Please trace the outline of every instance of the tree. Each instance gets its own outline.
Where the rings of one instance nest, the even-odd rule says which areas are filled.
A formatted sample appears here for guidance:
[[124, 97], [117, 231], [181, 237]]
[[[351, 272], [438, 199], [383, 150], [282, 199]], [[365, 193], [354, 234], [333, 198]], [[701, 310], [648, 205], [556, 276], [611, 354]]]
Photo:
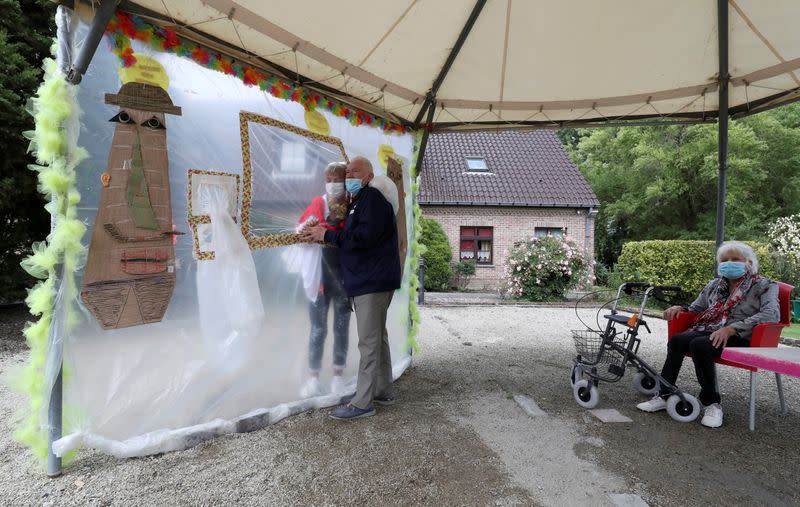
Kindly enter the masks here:
[[[655, 239], [713, 239], [715, 234], [718, 167], [716, 125], [695, 125], [689, 126], [619, 127], [579, 131], [565, 136], [573, 144], [567, 144], [567, 149], [601, 201], [601, 206], [596, 223], [596, 251], [599, 260], [608, 266], [615, 262], [625, 241]], [[764, 240], [765, 224], [778, 217], [800, 211], [800, 107], [797, 103], [730, 123], [726, 206], [726, 239]]]
[[48, 55], [55, 34], [53, 4], [45, 0], [0, 0], [0, 154], [0, 263], [0, 302], [14, 301], [24, 297], [24, 289], [33, 281], [18, 265], [29, 252], [32, 241], [44, 239], [49, 229], [49, 216], [43, 208], [44, 202], [37, 191], [36, 174], [26, 168], [33, 160], [27, 153], [28, 142], [21, 133], [33, 128], [32, 118], [25, 109], [27, 101], [39, 85], [42, 73], [40, 67], [43, 60]]

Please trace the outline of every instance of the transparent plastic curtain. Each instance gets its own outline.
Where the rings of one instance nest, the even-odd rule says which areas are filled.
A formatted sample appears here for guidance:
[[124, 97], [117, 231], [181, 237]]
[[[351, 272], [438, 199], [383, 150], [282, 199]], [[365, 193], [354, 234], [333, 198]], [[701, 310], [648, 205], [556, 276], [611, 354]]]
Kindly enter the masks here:
[[[251, 232], [256, 237], [296, 231], [301, 216], [314, 198], [325, 194], [324, 167], [330, 162], [357, 155], [369, 158], [378, 174], [386, 174], [378, 155], [379, 145], [389, 145], [403, 165], [404, 188], [411, 189], [408, 171], [413, 153], [413, 135], [390, 135], [369, 126], [354, 127], [345, 120], [323, 111], [333, 137], [342, 145], [300, 135], [290, 129], [254, 122], [246, 124], [251, 149], [243, 155], [240, 110], [306, 130], [305, 109], [298, 103], [280, 100], [231, 76], [205, 69], [187, 58], [156, 52], [134, 41], [134, 55], [154, 58], [165, 70], [169, 80], [167, 91], [173, 104], [181, 108], [181, 115], [163, 114], [168, 160], [169, 197], [174, 231], [174, 260], [175, 287], [161, 322], [104, 330], [88, 307], [79, 301], [81, 319], [64, 339], [64, 363], [70, 373], [64, 384], [65, 427], [73, 429], [54, 446], [59, 455], [83, 444], [120, 457], [144, 455], [189, 447], [204, 439], [232, 431], [248, 431], [306, 409], [337, 404], [342, 393], [325, 392], [332, 376], [333, 308], [329, 313], [320, 377], [323, 393], [312, 399], [302, 399], [300, 392], [309, 375], [310, 301], [302, 269], [292, 269], [287, 254], [291, 246], [249, 249], [241, 231], [245, 155], [250, 157], [252, 170]], [[120, 62], [103, 39], [78, 92], [82, 113], [79, 142], [91, 155], [78, 169], [81, 200], [79, 216], [90, 226], [84, 241], [90, 243], [100, 202], [101, 178], [114, 154], [112, 144], [117, 123], [110, 121], [123, 108], [105, 101], [106, 94], [120, 93]], [[409, 324], [408, 269], [389, 311], [388, 328], [395, 376], [402, 374], [410, 360], [407, 342]], [[359, 361], [355, 317], [351, 318], [344, 377], [347, 388], [353, 390]], [[190, 225], [189, 171], [193, 172], [192, 212], [210, 215], [211, 224]], [[407, 223], [411, 224], [411, 195], [403, 195]], [[78, 48], [88, 27], [81, 23], [75, 34]], [[215, 252], [214, 260], [197, 260], [202, 252]]]

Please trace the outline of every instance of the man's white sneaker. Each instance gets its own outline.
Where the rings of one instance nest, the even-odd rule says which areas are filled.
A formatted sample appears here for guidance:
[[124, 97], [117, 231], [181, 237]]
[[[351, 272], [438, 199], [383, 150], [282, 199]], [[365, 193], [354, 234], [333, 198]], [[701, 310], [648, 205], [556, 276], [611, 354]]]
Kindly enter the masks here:
[[344, 394], [345, 388], [345, 383], [341, 375], [333, 375], [331, 382], [331, 392], [335, 394]]
[[666, 408], [666, 401], [662, 397], [658, 395], [647, 401], [638, 404], [637, 408], [645, 412], [655, 412], [667, 409]]
[[716, 403], [705, 407], [704, 415], [701, 421], [701, 425], [711, 428], [717, 428], [721, 426], [723, 421], [723, 412], [720, 405]]
[[302, 388], [300, 392], [301, 398], [310, 398], [322, 395], [323, 394], [322, 387], [318, 378], [316, 377], [310, 377]]

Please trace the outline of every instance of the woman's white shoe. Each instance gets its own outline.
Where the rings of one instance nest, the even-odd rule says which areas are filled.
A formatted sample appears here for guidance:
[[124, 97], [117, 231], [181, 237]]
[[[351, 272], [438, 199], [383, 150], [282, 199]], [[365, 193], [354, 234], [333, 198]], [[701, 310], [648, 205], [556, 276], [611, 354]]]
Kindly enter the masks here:
[[300, 394], [302, 398], [312, 398], [323, 394], [322, 387], [318, 378], [316, 377], [310, 377], [302, 388]]
[[638, 404], [637, 408], [645, 412], [655, 412], [665, 410], [667, 406], [666, 400], [664, 400], [661, 396], [657, 395], [649, 400]]
[[716, 428], [721, 426], [723, 421], [723, 412], [719, 404], [713, 404], [706, 407], [701, 423], [704, 426], [712, 428]]
[[345, 383], [341, 375], [333, 375], [331, 382], [331, 392], [335, 394], [344, 394], [345, 390]]

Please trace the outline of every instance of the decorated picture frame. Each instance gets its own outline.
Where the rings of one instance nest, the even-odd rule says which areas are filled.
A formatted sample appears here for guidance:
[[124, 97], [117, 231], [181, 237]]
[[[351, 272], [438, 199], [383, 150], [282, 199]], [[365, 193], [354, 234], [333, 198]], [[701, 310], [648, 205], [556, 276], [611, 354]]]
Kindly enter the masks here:
[[234, 173], [194, 169], [189, 169], [187, 176], [188, 180], [187, 191], [187, 205], [188, 213], [187, 220], [191, 230], [193, 245], [193, 257], [198, 260], [214, 260], [214, 252], [204, 247], [204, 229], [211, 226], [211, 217], [204, 211], [204, 205], [200, 200], [197, 190], [202, 183], [209, 183], [219, 185], [227, 188], [234, 198], [230, 200], [229, 213], [236, 223], [239, 208], [241, 188], [241, 175]]
[[251, 212], [253, 204], [253, 188], [254, 184], [249, 123], [254, 123], [278, 128], [309, 139], [326, 143], [334, 146], [340, 150], [344, 161], [350, 163], [342, 141], [338, 138], [314, 132], [262, 115], [245, 111], [240, 111], [240, 130], [242, 149], [243, 171], [243, 184], [241, 218], [241, 224], [242, 232], [252, 250], [287, 246], [304, 242], [299, 234], [294, 232], [287, 232], [259, 235], [254, 233], [251, 224]]

